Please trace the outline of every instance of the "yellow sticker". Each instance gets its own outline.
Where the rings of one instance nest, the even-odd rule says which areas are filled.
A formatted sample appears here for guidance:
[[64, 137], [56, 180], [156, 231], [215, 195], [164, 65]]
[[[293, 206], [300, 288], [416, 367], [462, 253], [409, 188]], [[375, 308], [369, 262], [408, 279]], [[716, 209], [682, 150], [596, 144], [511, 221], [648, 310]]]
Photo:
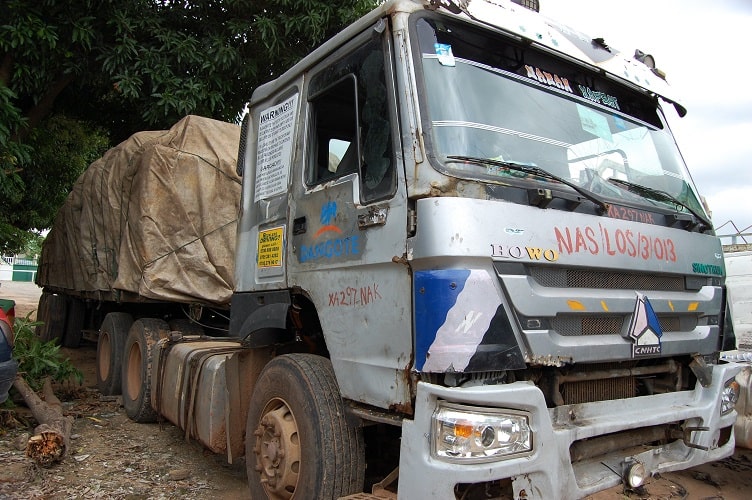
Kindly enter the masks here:
[[257, 264], [259, 268], [281, 267], [282, 263], [282, 255], [284, 236], [284, 227], [280, 226], [269, 229], [260, 231], [258, 237], [257, 260]]

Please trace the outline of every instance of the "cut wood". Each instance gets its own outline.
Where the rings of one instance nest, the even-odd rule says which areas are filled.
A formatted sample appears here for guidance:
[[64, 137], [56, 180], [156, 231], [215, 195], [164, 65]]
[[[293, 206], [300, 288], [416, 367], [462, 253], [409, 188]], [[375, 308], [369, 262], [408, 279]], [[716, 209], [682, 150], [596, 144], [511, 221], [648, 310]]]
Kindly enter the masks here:
[[22, 377], [18, 376], [14, 382], [14, 386], [23, 398], [39, 425], [34, 429], [34, 435], [29, 438], [26, 448], [26, 455], [31, 458], [40, 466], [48, 467], [62, 460], [69, 448], [70, 437], [73, 421], [72, 417], [62, 415], [62, 405], [52, 390], [50, 379], [46, 379], [42, 390], [45, 400], [41, 399], [31, 388]]

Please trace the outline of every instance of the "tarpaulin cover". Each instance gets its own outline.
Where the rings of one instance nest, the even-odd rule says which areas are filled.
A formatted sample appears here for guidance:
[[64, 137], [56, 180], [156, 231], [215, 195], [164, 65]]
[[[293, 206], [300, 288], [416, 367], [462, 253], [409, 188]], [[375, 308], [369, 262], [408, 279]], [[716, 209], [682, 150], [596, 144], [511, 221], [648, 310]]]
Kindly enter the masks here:
[[229, 304], [233, 289], [234, 256], [241, 187], [235, 168], [240, 130], [239, 126], [196, 116], [187, 116], [169, 130], [140, 132], [108, 151], [88, 168], [77, 181], [59, 213], [43, 247], [37, 280], [38, 285], [84, 292], [131, 292], [150, 299], [188, 303]]

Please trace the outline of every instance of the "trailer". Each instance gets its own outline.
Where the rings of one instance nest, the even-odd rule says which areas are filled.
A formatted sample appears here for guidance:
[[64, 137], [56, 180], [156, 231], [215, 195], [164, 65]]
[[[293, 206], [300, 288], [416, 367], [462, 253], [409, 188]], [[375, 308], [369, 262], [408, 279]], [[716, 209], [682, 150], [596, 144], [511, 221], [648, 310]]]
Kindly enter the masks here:
[[[119, 152], [110, 177], [95, 163], [77, 184], [43, 250], [38, 282], [45, 290], [39, 310], [48, 321], [41, 334], [75, 345], [83, 334], [97, 338], [98, 385], [105, 394], [121, 393], [127, 415], [140, 423], [163, 417], [228, 461], [245, 460], [251, 498], [579, 498], [622, 483], [635, 489], [652, 475], [721, 459], [733, 453], [739, 366], [720, 359], [726, 318], [725, 267], [720, 243], [666, 121], [664, 112], [686, 113], [651, 56], [638, 51], [632, 56], [540, 15], [529, 0], [411, 1], [389, 0], [339, 33], [276, 79], [254, 90], [233, 150], [219, 152], [220, 133], [199, 140], [197, 152], [187, 149], [180, 129], [139, 135]], [[150, 163], [167, 146], [189, 165]], [[196, 132], [216, 127], [191, 116]]]

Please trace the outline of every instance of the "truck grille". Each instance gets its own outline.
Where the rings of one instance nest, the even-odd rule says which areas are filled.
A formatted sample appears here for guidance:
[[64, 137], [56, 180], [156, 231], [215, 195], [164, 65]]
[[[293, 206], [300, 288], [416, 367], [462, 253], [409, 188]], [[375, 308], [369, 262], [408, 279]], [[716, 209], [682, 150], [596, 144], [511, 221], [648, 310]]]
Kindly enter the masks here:
[[545, 287], [566, 288], [587, 288], [610, 289], [673, 291], [686, 291], [684, 276], [646, 274], [638, 273], [571, 269], [537, 266], [529, 266], [528, 269], [531, 277], [540, 285]]
[[561, 390], [564, 404], [578, 404], [596, 401], [601, 401], [635, 397], [637, 390], [637, 385], [634, 377], [622, 377], [620, 378], [566, 383], [561, 386]]
[[[623, 315], [602, 315], [592, 316], [570, 315], [557, 315], [552, 321], [552, 329], [561, 335], [566, 336], [599, 335], [620, 335], [628, 316]], [[664, 332], [692, 331], [697, 325], [697, 318], [687, 317], [683, 326], [680, 317], [676, 316], [658, 315], [660, 325]]]
[[603, 316], [589, 316], [559, 315], [552, 320], [552, 328], [561, 335], [566, 336], [595, 335], [601, 335], [620, 334], [623, 323], [626, 317], [621, 315]]
[[636, 361], [592, 364], [575, 366], [564, 368], [546, 368], [541, 371], [539, 386], [543, 392], [550, 407], [629, 398], [651, 394], [672, 392], [683, 389], [681, 363], [672, 359], [640, 362]]

